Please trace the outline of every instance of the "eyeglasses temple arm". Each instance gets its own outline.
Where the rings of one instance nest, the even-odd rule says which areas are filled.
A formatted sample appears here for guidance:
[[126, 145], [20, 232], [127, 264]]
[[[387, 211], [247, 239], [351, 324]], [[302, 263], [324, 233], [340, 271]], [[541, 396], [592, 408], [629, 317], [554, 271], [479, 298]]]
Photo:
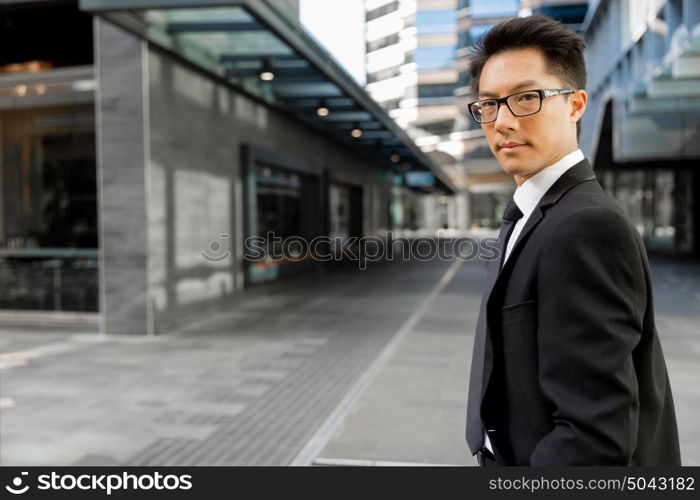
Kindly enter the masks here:
[[575, 92], [575, 90], [569, 89], [561, 89], [557, 90], [543, 90], [543, 93], [544, 97], [555, 96], [555, 95], [566, 94]]

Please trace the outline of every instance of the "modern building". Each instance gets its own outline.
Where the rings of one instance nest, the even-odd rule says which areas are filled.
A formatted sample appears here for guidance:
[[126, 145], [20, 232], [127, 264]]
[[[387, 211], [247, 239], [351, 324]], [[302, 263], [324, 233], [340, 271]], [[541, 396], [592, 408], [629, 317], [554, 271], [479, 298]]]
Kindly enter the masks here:
[[403, 128], [419, 128], [432, 135], [451, 132], [456, 115], [453, 90], [457, 80], [457, 73], [455, 69], [455, 53], [457, 45], [456, 0], [366, 0], [367, 85], [366, 90], [396, 121]]
[[500, 224], [500, 217], [515, 188], [512, 177], [504, 173], [491, 153], [481, 128], [473, 122], [467, 111], [467, 104], [475, 99], [470, 90], [470, 78], [468, 74], [470, 47], [493, 26], [499, 22], [508, 18], [518, 16], [521, 11], [521, 0], [459, 0], [457, 15], [458, 19], [459, 41], [457, 53], [458, 84], [455, 89], [456, 103], [460, 112], [458, 121], [453, 132], [439, 141], [440, 147], [450, 149], [459, 163], [463, 165], [465, 173], [465, 182], [464, 189], [467, 193], [470, 228], [494, 228]]
[[584, 151], [592, 160], [604, 187], [620, 201], [642, 235], [649, 250], [676, 255], [700, 256], [700, 105], [700, 2], [692, 0], [593, 0], [583, 25], [588, 47], [587, 55], [589, 105], [583, 120], [581, 144]]
[[[459, 112], [455, 102], [454, 89], [457, 83], [458, 75], [455, 65], [457, 42], [456, 0], [365, 0], [366, 16], [366, 47], [367, 91], [418, 144], [422, 137], [440, 136], [451, 133]], [[394, 219], [397, 225], [412, 228], [420, 227], [427, 230], [454, 228], [466, 228], [466, 200], [462, 194], [448, 198], [435, 193], [416, 191], [413, 177], [408, 176], [394, 190], [395, 205], [404, 207], [403, 216]], [[429, 147], [423, 150], [440, 165], [447, 177], [458, 187], [462, 181], [462, 172], [452, 156]]]
[[504, 174], [488, 148], [481, 129], [472, 122], [466, 111], [466, 104], [474, 99], [469, 93], [468, 63], [469, 47], [495, 24], [510, 17], [540, 13], [559, 19], [575, 29], [580, 31], [588, 3], [580, 0], [365, 0], [366, 13], [367, 65], [367, 90], [415, 140], [422, 150], [442, 166], [445, 173], [459, 189], [459, 194], [450, 198], [426, 195], [420, 196], [405, 188], [395, 188], [396, 205], [412, 206], [423, 227], [451, 227], [461, 229], [498, 226], [502, 212], [515, 189], [511, 176]]
[[[0, 318], [19, 318], [25, 310], [39, 311], [91, 313], [106, 334], [152, 334], [166, 331], [176, 324], [228, 307], [248, 286], [313, 267], [308, 248], [302, 247], [293, 257], [271, 258], [269, 254], [278, 249], [269, 238], [334, 236], [343, 241], [355, 236], [384, 235], [391, 229], [391, 189], [396, 173], [424, 176], [423, 189], [454, 192], [439, 168], [300, 25], [294, 2], [251, 0], [143, 0], [22, 1], [3, 1], [0, 16], [3, 49], [0, 59]], [[252, 260], [249, 242], [268, 257]]]

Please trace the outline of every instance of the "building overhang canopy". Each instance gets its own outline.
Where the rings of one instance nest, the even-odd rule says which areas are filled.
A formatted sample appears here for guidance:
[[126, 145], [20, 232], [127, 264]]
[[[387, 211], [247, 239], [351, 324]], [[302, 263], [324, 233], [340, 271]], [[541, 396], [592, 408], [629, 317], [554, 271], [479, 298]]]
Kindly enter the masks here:
[[393, 120], [313, 37], [305, 31], [296, 16], [284, 11], [284, 3], [259, 0], [80, 0], [80, 8], [103, 18], [184, 59], [217, 78], [225, 81], [239, 90], [283, 111], [362, 152], [393, 171], [431, 171], [435, 177], [435, 189], [452, 194], [455, 189], [436, 163], [431, 160]]
[[680, 25], [671, 37], [671, 48], [664, 58], [663, 64], [655, 68], [646, 86], [646, 93], [648, 97], [653, 99], [676, 98], [700, 98], [700, 24], [697, 24], [692, 30], [688, 30], [685, 25]]

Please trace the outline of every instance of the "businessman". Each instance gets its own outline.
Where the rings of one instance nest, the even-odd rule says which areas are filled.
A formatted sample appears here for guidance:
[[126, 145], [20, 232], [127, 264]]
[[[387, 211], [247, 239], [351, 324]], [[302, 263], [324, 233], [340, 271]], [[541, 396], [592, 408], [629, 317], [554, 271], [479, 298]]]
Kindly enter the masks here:
[[504, 171], [512, 175], [518, 187], [505, 211], [499, 239], [499, 259], [490, 261], [475, 337], [469, 385], [466, 434], [468, 446], [480, 465], [681, 465], [674, 404], [664, 358], [655, 325], [649, 267], [642, 240], [617, 202], [602, 190], [587, 159], [578, 148], [579, 124], [587, 103], [583, 37], [544, 15], [506, 20], [492, 28], [475, 47], [469, 64], [475, 101], [468, 105], [470, 115], [483, 129], [490, 148]]

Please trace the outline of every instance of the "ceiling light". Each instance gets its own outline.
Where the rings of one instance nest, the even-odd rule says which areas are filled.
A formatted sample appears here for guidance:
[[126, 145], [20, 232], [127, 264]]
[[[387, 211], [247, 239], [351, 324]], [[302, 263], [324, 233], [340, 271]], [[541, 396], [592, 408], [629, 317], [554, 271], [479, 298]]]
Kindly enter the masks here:
[[275, 78], [273, 62], [271, 58], [264, 59], [261, 71], [258, 77], [263, 81], [271, 81]]

